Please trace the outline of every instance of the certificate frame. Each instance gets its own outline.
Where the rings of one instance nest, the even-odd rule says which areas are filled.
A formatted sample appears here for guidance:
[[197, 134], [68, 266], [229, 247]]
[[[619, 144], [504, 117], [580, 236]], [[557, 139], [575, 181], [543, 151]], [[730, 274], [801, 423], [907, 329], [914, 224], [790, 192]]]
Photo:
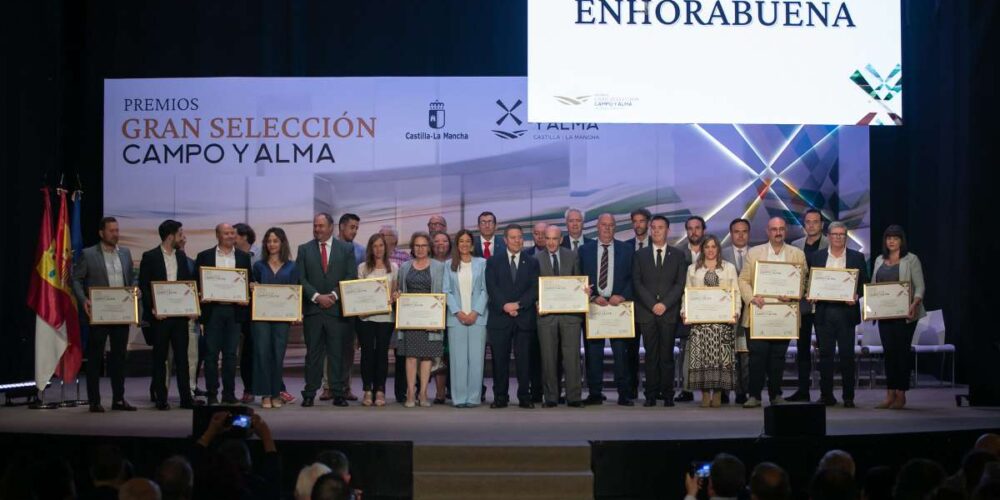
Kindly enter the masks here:
[[[442, 293], [402, 293], [397, 301], [397, 308], [395, 320], [395, 330], [427, 330], [438, 331], [446, 329], [446, 316], [447, 302], [446, 295]], [[400, 325], [400, 319], [403, 315], [403, 308], [398, 304], [405, 298], [412, 298], [415, 297], [432, 297], [437, 299], [438, 307], [441, 311], [440, 316], [440, 323], [429, 325]]]
[[195, 308], [195, 314], [201, 316], [200, 300], [198, 298], [198, 282], [191, 280], [184, 281], [152, 281], [150, 284], [150, 292], [152, 295], [153, 309], [159, 316], [168, 317], [188, 317], [190, 314], [165, 314], [161, 313], [157, 304], [157, 287], [167, 286], [168, 287], [186, 285], [192, 294]]
[[635, 338], [635, 333], [634, 302], [630, 301], [625, 301], [616, 306], [602, 306], [605, 307], [610, 307], [623, 308], [623, 313], [628, 315], [629, 321], [629, 333], [626, 335], [598, 335], [592, 332], [590, 317], [591, 317], [591, 307], [602, 307], [592, 303], [588, 308], [588, 312], [585, 318], [585, 335], [587, 340], [616, 339], [623, 338]]
[[[341, 305], [342, 316], [347, 317], [367, 316], [381, 314], [387, 314], [392, 312], [392, 303], [390, 285], [388, 276], [351, 280], [344, 280], [339, 282], [339, 297]], [[386, 295], [386, 301], [387, 305], [386, 309], [374, 311], [358, 313], [347, 313], [348, 298], [350, 294], [345, 292], [345, 282], [349, 285], [361, 282], [383, 282]]]
[[[859, 278], [859, 270], [851, 268], [837, 268], [815, 267], [809, 269], [809, 277], [808, 290], [806, 296], [806, 300], [814, 300], [828, 302], [838, 302], [849, 303], [853, 301], [857, 288], [857, 281]], [[840, 298], [818, 297], [813, 295], [813, 280], [817, 273], [821, 274], [828, 273], [849, 274], [853, 284], [852, 289], [851, 298]]]
[[753, 305], [749, 306], [751, 310], [748, 335], [749, 340], [792, 340], [798, 338], [798, 331], [801, 326], [801, 313], [798, 302], [770, 302], [765, 304], [764, 308], [773, 307], [785, 307], [795, 312], [796, 322], [796, 326], [793, 330], [794, 335], [790, 333], [789, 336], [771, 335], [755, 335], [755, 318], [756, 312], [760, 309]]
[[865, 300], [862, 309], [862, 318], [864, 321], [873, 320], [906, 319], [909, 317], [908, 313], [901, 315], [879, 316], [870, 313], [868, 302], [869, 292], [872, 288], [891, 286], [898, 286], [905, 289], [907, 294], [907, 309], [909, 309], [913, 299], [913, 289], [910, 282], [906, 281], [892, 281], [888, 282], [868, 283], [863, 284], [863, 289]]
[[[279, 322], [296, 322], [302, 320], [302, 285], [268, 284], [259, 284], [255, 284], [251, 292], [251, 321]], [[258, 305], [257, 293], [263, 289], [287, 289], [298, 296], [297, 305], [297, 312], [295, 316], [281, 317], [275, 317], [258, 315], [257, 303]]]
[[[136, 325], [140, 324], [138, 289], [137, 287], [89, 287], [88, 292], [88, 298], [91, 303], [91, 315], [88, 319], [90, 325], [96, 326], [129, 325], [135, 324]], [[93, 304], [95, 304], [94, 297], [96, 291], [99, 294], [113, 291], [124, 291], [129, 293], [132, 304], [132, 320], [128, 322], [120, 321], [103, 321], [93, 319]]]
[[737, 320], [736, 316], [738, 311], [736, 304], [736, 296], [734, 288], [724, 287], [685, 287], [684, 292], [684, 307], [685, 311], [690, 310], [689, 303], [689, 291], [698, 292], [706, 291], [715, 292], [724, 291], [729, 295], [731, 308], [729, 312], [728, 319], [724, 321], [710, 320], [687, 321], [684, 323], [688, 325], [703, 324], [715, 324], [719, 323], [726, 324], [735, 324]]
[[555, 281], [575, 281], [582, 286], [580, 292], [585, 292], [589, 290], [589, 278], [586, 276], [539, 276], [538, 281], [539, 304], [538, 311], [539, 315], [581, 313], [586, 315], [589, 311], [589, 306], [590, 302], [588, 293], [580, 293], [580, 299], [582, 307], [575, 309], [543, 309], [542, 305], [544, 302], [544, 293], [545, 287], [542, 283], [549, 283]]
[[[805, 272], [805, 268], [802, 264], [779, 261], [756, 261], [754, 267], [753, 284], [753, 295], [767, 298], [788, 299], [801, 300], [803, 295], [803, 272]], [[788, 266], [796, 269], [799, 276], [797, 291], [797, 295], [779, 295], [758, 293], [759, 274], [762, 266]]]
[[[206, 302], [236, 304], [244, 304], [248, 302], [250, 298], [249, 287], [249, 274], [247, 270], [242, 268], [228, 268], [204, 266], [199, 268], [199, 283], [201, 284], [202, 300]], [[242, 300], [238, 299], [225, 299], [204, 297], [207, 287], [204, 286], [204, 279], [206, 271], [210, 272], [232, 273], [237, 274], [242, 278], [244, 285], [244, 296]]]

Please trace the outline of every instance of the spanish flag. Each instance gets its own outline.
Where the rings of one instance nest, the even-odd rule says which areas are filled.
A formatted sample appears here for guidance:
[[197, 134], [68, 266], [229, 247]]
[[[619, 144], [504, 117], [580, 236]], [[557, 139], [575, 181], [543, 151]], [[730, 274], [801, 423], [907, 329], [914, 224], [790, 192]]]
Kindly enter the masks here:
[[37, 388], [43, 391], [53, 374], [64, 380], [73, 380], [77, 376], [82, 360], [82, 351], [80, 341], [80, 326], [74, 297], [71, 290], [72, 254], [68, 217], [66, 191], [58, 189], [61, 202], [55, 239], [52, 234], [50, 193], [48, 188], [43, 188], [43, 212], [35, 268], [30, 280], [28, 304], [36, 313], [35, 350], [35, 375]]

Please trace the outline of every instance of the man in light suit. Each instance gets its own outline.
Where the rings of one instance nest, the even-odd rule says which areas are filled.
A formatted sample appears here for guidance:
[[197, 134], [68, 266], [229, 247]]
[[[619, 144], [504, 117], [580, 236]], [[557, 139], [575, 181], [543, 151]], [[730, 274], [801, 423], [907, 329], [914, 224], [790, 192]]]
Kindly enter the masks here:
[[[731, 262], [735, 267], [738, 276], [742, 271], [748, 251], [750, 223], [747, 219], [739, 218], [733, 220], [729, 226], [731, 246], [724, 248], [722, 252], [722, 259]], [[735, 402], [741, 405], [746, 402], [749, 389], [749, 352], [745, 350], [747, 330], [737, 323], [736, 328], [736, 335], [738, 347], [742, 343], [743, 349], [737, 349], [736, 356], [736, 367], [734, 391], [736, 395]], [[727, 393], [723, 393], [723, 402], [726, 402]]]
[[[539, 267], [538, 260], [523, 254], [523, 230], [518, 224], [509, 224], [504, 231], [505, 247], [503, 253], [494, 254], [487, 262], [485, 281], [488, 295], [487, 333], [492, 349], [492, 362], [494, 398], [491, 408], [506, 408], [509, 403], [509, 360], [512, 348], [515, 356], [518, 384], [517, 395], [520, 408], [533, 408], [531, 371], [532, 346], [535, 342]], [[533, 383], [536, 391], [541, 389], [540, 380]]]
[[[72, 286], [78, 303], [82, 304], [87, 316], [91, 317], [91, 304], [88, 294], [89, 287], [134, 287], [138, 285], [130, 250], [118, 246], [119, 236], [119, 225], [115, 217], [103, 217], [99, 223], [99, 243], [83, 249], [82, 258], [74, 264]], [[91, 325], [87, 345], [87, 365], [86, 370], [89, 411], [97, 413], [104, 412], [100, 395], [100, 377], [106, 342], [110, 339], [111, 349], [108, 361], [113, 395], [112, 410], [136, 411], [124, 398], [124, 368], [129, 331], [129, 325]]]
[[679, 250], [668, 245], [669, 222], [665, 217], [658, 215], [653, 218], [650, 224], [652, 233], [651, 244], [638, 251], [633, 258], [632, 267], [633, 292], [636, 298], [635, 316], [646, 348], [645, 373], [645, 407], [655, 406], [657, 398], [662, 399], [667, 407], [674, 406], [673, 394], [674, 376], [674, 357], [673, 352], [675, 336], [680, 317], [681, 300], [686, 282], [687, 270], [683, 255]]
[[546, 229], [549, 225], [544, 222], [537, 222], [532, 227], [533, 247], [525, 250], [526, 254], [530, 256], [535, 256], [538, 254], [543, 252], [546, 246]]
[[[634, 236], [625, 242], [637, 252], [651, 244], [649, 233], [649, 225], [652, 215], [648, 209], [644, 208], [636, 208], [630, 214], [630, 220], [632, 225]], [[635, 400], [638, 396], [639, 373], [640, 359], [640, 339], [638, 335], [629, 343], [628, 350], [628, 355], [630, 372], [630, 376], [632, 383], [632, 392], [631, 397]], [[638, 321], [636, 321], [635, 329], [636, 333], [640, 331]]]
[[357, 267], [353, 249], [349, 244], [333, 237], [333, 217], [327, 213], [318, 213], [313, 218], [313, 240], [298, 247], [296, 262], [303, 290], [304, 337], [306, 344], [306, 383], [302, 393], [302, 407], [313, 407], [316, 390], [320, 389], [325, 359], [327, 364], [327, 377], [331, 384], [334, 406], [345, 407], [348, 403], [341, 373], [343, 337], [349, 334], [351, 327], [349, 319], [342, 316], [338, 293], [340, 281], [357, 279]]
[[[786, 399], [795, 402], [808, 402], [811, 398], [809, 392], [811, 384], [811, 373], [812, 335], [814, 327], [814, 316], [812, 304], [804, 299], [800, 303], [801, 320], [797, 345], [796, 359], [797, 375], [797, 391]], [[808, 264], [810, 256], [819, 251], [826, 249], [829, 245], [828, 239], [824, 237], [822, 216], [819, 210], [810, 207], [803, 216], [803, 226], [806, 236], [791, 243], [803, 251]]]
[[[582, 326], [583, 316], [579, 314], [540, 314], [538, 318], [538, 336], [540, 345], [544, 400], [544, 407], [549, 408], [557, 406], [559, 398], [559, 363], [561, 358], [562, 371], [566, 377], [566, 396], [567, 404], [572, 407], [583, 407], [580, 364], [580, 333]], [[555, 225], [546, 227], [543, 246], [539, 240], [535, 257], [539, 261], [540, 276], [575, 276], [581, 274], [577, 253], [561, 246], [562, 236], [560, 229]], [[589, 290], [582, 290], [585, 294], [589, 297]]]
[[[632, 261], [634, 250], [623, 242], [614, 239], [615, 229], [615, 218], [609, 213], [604, 213], [598, 217], [598, 239], [581, 247], [578, 252], [582, 271], [588, 276], [591, 287], [591, 301], [599, 306], [604, 307], [610, 305], [615, 306], [632, 299]], [[587, 361], [587, 379], [589, 394], [585, 402], [592, 405], [601, 404], [603, 400], [602, 388], [603, 380], [604, 339], [586, 340]], [[614, 375], [618, 396], [618, 404], [624, 406], [634, 406], [628, 362], [628, 339], [610, 339], [614, 360]]]
[[474, 238], [473, 252], [474, 256], [486, 258], [488, 260], [495, 255], [503, 255], [506, 250], [504, 238], [496, 238], [497, 219], [494, 213], [487, 211], [483, 211], [479, 216], [477, 220], [478, 228], [480, 234]]
[[[740, 290], [744, 304], [742, 322], [743, 328], [749, 328], [751, 307], [762, 308], [765, 303], [776, 303], [779, 299], [766, 299], [753, 293], [755, 275], [754, 270], [758, 261], [785, 262], [800, 265], [804, 273], [806, 268], [805, 255], [801, 250], [785, 243], [787, 227], [784, 217], [773, 217], [768, 222], [768, 242], [749, 249], [739, 280]], [[785, 356], [789, 344], [789, 340], [758, 340], [750, 339], [749, 343], [750, 357], [750, 395], [743, 408], [761, 407], [761, 394], [766, 376], [769, 395], [771, 404], [779, 404], [785, 401], [781, 396], [781, 383]], [[797, 302], [796, 298], [782, 301]]]
[[861, 320], [857, 298], [863, 295], [863, 285], [868, 279], [866, 262], [863, 253], [847, 248], [847, 226], [840, 222], [832, 222], [829, 227], [829, 247], [811, 254], [807, 259], [811, 268], [853, 269], [857, 271], [857, 281], [854, 300], [849, 302], [815, 301], [815, 322], [819, 352], [820, 385], [821, 393], [820, 402], [828, 406], [833, 406], [838, 402], [833, 394], [833, 379], [834, 371], [833, 362], [835, 350], [839, 353], [843, 403], [845, 408], [854, 408], [855, 376], [855, 329]]
[[583, 235], [583, 231], [584, 215], [581, 209], [571, 208], [566, 211], [564, 216], [567, 229], [567, 233], [562, 242], [563, 247], [576, 251], [585, 244], [593, 241], [593, 238], [588, 238]]

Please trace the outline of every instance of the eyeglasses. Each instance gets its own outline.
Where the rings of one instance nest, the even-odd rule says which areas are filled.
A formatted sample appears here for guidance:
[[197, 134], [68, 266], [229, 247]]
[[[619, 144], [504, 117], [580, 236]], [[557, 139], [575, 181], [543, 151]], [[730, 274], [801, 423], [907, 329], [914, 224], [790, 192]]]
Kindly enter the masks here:
[[847, 234], [845, 233], [829, 233], [829, 235], [828, 236], [832, 238], [834, 237], [843, 238], [847, 236]]

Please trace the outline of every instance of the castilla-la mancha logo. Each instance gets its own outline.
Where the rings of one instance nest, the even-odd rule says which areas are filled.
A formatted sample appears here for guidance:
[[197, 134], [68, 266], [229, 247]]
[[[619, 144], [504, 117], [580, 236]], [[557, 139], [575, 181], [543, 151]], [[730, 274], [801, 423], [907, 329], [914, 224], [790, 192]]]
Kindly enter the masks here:
[[444, 103], [436, 100], [430, 103], [428, 114], [428, 125], [433, 129], [440, 129], [444, 127], [446, 122], [445, 117], [445, 112]]
[[[501, 99], [497, 99], [496, 103], [504, 113], [496, 121], [496, 125], [500, 128], [509, 118], [516, 126], [523, 126], [523, 121], [514, 112], [524, 103], [519, 99], [512, 105], [508, 107]], [[509, 131], [501, 129], [493, 129], [492, 131], [498, 138], [510, 140], [513, 139], [518, 139], [526, 133], [526, 129], [511, 130]]]

